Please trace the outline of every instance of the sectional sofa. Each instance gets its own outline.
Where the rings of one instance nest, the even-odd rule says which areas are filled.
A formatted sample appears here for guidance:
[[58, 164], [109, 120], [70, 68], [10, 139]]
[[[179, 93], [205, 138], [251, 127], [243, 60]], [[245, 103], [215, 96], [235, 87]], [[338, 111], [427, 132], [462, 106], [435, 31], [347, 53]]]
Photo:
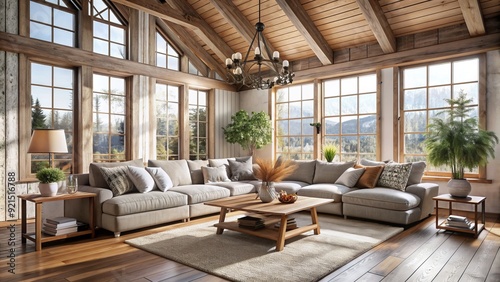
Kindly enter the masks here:
[[[207, 201], [257, 192], [261, 182], [253, 177], [251, 157], [241, 158], [213, 159], [200, 161], [182, 160], [149, 160], [146, 167], [141, 160], [118, 163], [92, 163], [89, 168], [89, 173], [78, 175], [80, 191], [96, 193], [95, 204], [95, 221], [97, 226], [113, 232], [117, 238], [122, 232], [180, 220], [187, 221], [191, 218], [220, 212], [219, 208], [203, 204]], [[275, 184], [276, 190], [305, 196], [335, 199], [333, 203], [318, 207], [318, 211], [337, 215], [375, 220], [404, 225], [415, 222], [427, 217], [433, 210], [432, 198], [438, 194], [438, 184], [420, 183], [426, 163], [421, 162], [405, 164], [377, 162], [362, 160], [358, 162], [330, 163], [314, 160], [312, 161], [296, 161], [297, 168], [294, 173], [281, 182]], [[65, 215], [88, 222], [85, 201], [74, 200], [65, 205]]]

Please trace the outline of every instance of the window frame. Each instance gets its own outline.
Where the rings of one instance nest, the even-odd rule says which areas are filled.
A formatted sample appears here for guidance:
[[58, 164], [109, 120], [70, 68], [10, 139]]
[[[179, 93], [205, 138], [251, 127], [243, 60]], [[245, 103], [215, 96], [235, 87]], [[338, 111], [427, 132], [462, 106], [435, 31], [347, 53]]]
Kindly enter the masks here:
[[[399, 126], [398, 142], [399, 144], [399, 152], [398, 156], [400, 160], [405, 160], [405, 121], [404, 98], [404, 69], [413, 68], [425, 66], [428, 70], [428, 66], [444, 63], [448, 63], [453, 64], [453, 62], [474, 59], [478, 59], [478, 118], [479, 126], [486, 129], [487, 117], [487, 106], [486, 102], [487, 98], [486, 91], [486, 56], [483, 52], [483, 54], [474, 55], [435, 60], [434, 61], [404, 66], [399, 68], [399, 91], [398, 95], [399, 99], [399, 110], [397, 111], [400, 119]], [[478, 166], [478, 173], [465, 172], [465, 177], [469, 179], [477, 179], [486, 180], [486, 166]], [[424, 177], [433, 178], [447, 178], [451, 177], [451, 172], [441, 172], [429, 170], [429, 166], [428, 164], [424, 173]], [[448, 84], [453, 89], [454, 84], [455, 85], [463, 84], [463, 82], [455, 83], [452, 81]], [[428, 74], [427, 72], [425, 89], [427, 89], [434, 86], [429, 86], [428, 81]], [[428, 102], [424, 111], [429, 112]], [[429, 122], [429, 118], [427, 118], [427, 125]], [[453, 95], [453, 91], [451, 89], [451, 95]], [[427, 156], [424, 152], [423, 157]], [[427, 90], [427, 97], [429, 95]]]
[[[192, 91], [196, 91], [197, 95], [197, 103], [193, 104], [188, 97], [186, 108], [187, 106], [188, 121], [189, 135], [188, 133], [189, 138], [187, 143], [188, 147], [188, 152], [187, 159], [192, 160], [204, 160], [209, 158], [209, 132], [210, 128], [209, 123], [209, 91], [207, 90], [192, 88], [188, 88], [188, 96], [190, 96]], [[196, 106], [198, 111], [200, 110], [199, 98], [200, 92], [205, 93], [205, 105], [201, 105], [205, 108], [206, 120], [201, 122], [205, 124], [205, 137], [203, 137], [205, 140], [205, 154], [200, 154], [200, 147], [199, 126], [198, 127], [198, 133], [196, 137], [196, 153], [192, 155], [191, 149], [192, 133], [192, 129], [191, 127], [193, 123], [190, 119], [190, 115], [189, 111], [192, 106]], [[198, 125], [200, 124], [199, 115], [197, 117], [196, 124]], [[201, 155], [204, 158], [200, 158]]]
[[[106, 0], [101, 0], [107, 7], [110, 13], [113, 13], [114, 15], [120, 23], [120, 24], [115, 23], [110, 20], [104, 20], [95, 16], [94, 15], [94, 0], [89, 0], [89, 11], [91, 20], [92, 30], [92, 36], [91, 40], [92, 48], [92, 52], [103, 55], [118, 59], [129, 60], [130, 55], [129, 52], [129, 34], [128, 25], [121, 14], [113, 6], [108, 4]], [[117, 57], [111, 55], [111, 44], [123, 45], [116, 41], [111, 41], [111, 36], [112, 36], [110, 31], [111, 27], [123, 29], [124, 33], [124, 44], [123, 42], [124, 52], [124, 57]], [[103, 38], [97, 37], [95, 36], [94, 23], [96, 22], [107, 25], [108, 29], [108, 36], [106, 40]], [[107, 42], [108, 47], [107, 54], [100, 53], [96, 52], [94, 47], [96, 39]]]
[[[168, 37], [161, 29], [157, 28], [155, 30], [155, 35], [154, 40], [155, 38], [154, 51], [154, 62], [155, 66], [175, 71], [181, 71], [181, 63], [183, 54], [179, 50], [174, 44], [172, 44]], [[166, 43], [166, 53], [164, 53], [158, 52], [157, 45], [158, 47], [158, 36], [161, 36]], [[171, 57], [177, 58], [178, 62], [177, 67], [177, 69], [169, 68], [168, 60], [170, 56]], [[158, 65], [157, 57], [158, 53], [166, 56], [166, 63], [165, 67], [161, 66]], [[168, 52], [168, 47], [172, 48], [176, 53], [178, 57], [172, 56], [168, 53]]]
[[[174, 160], [178, 160], [182, 157], [181, 144], [181, 128], [181, 121], [182, 119], [181, 114], [182, 98], [181, 94], [182, 90], [182, 87], [174, 84], [162, 82], [157, 81], [156, 83], [154, 99], [155, 103], [155, 108], [156, 128], [155, 133], [156, 147], [158, 144], [158, 139], [160, 136], [166, 138], [167, 140], [174, 137], [177, 137], [177, 142], [178, 142], [176, 155], [170, 155], [167, 146], [167, 154], [162, 158], [164, 156], [158, 156], [158, 152], [157, 147], [155, 151], [156, 159]], [[166, 99], [160, 101], [165, 102], [167, 108], [165, 109], [166, 115], [167, 129], [166, 135], [158, 135], [158, 119], [159, 115], [157, 112], [158, 102], [159, 100], [157, 99], [158, 93], [156, 93], [156, 89], [159, 84], [167, 86]], [[177, 121], [178, 131], [176, 136], [170, 136], [168, 133], [168, 125], [170, 121], [168, 111], [169, 103], [177, 103], [177, 109], [178, 119]], [[177, 101], [170, 101], [168, 97], [169, 95], [169, 87], [177, 87]], [[171, 157], [174, 156], [174, 158]]]
[[[64, 2], [68, 7], [64, 7], [57, 4], [50, 3], [43, 0], [28, 0], [28, 16], [27, 20], [28, 26], [28, 37], [32, 39], [44, 41], [72, 48], [78, 48], [79, 44], [79, 33], [78, 29], [79, 25], [79, 10], [71, 4]], [[52, 10], [52, 17], [50, 25], [39, 21], [32, 21], [31, 16], [31, 1], [48, 7]], [[54, 9], [60, 10], [73, 15], [74, 19], [73, 30], [69, 30], [61, 27], [56, 27], [54, 24], [54, 20], [55, 18], [53, 13]], [[48, 26], [51, 28], [51, 41], [42, 40], [31, 36], [31, 23], [33, 22]], [[54, 42], [54, 29], [61, 29], [61, 30], [73, 32], [73, 44], [72, 46]]]

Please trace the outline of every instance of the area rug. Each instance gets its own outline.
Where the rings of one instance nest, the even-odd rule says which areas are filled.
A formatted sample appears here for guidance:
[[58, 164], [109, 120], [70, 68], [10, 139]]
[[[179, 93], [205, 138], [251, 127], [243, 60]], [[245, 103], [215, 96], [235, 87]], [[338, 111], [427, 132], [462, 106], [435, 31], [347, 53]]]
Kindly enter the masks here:
[[[284, 250], [280, 252], [275, 252], [275, 242], [268, 240], [227, 230], [221, 235], [216, 235], [215, 222], [204, 223], [127, 240], [130, 245], [217, 276], [234, 281], [316, 281], [382, 242], [401, 232], [403, 228], [356, 220], [344, 219], [340, 217], [320, 214], [319, 219], [321, 230], [321, 235], [314, 235], [312, 231], [286, 241]], [[295, 214], [298, 225], [310, 224], [310, 216], [306, 214]], [[226, 220], [236, 220], [236, 216]]]

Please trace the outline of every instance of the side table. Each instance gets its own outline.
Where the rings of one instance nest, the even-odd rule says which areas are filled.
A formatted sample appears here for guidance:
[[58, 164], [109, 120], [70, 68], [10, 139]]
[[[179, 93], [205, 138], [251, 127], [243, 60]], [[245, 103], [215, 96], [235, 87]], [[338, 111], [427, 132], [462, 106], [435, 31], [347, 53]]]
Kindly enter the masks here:
[[[435, 200], [436, 218], [436, 228], [441, 229], [459, 232], [470, 233], [477, 237], [484, 228], [485, 222], [485, 203], [486, 197], [476, 196], [469, 196], [465, 198], [453, 197], [449, 194], [444, 194], [432, 198]], [[460, 228], [448, 226], [446, 224], [446, 219], [439, 224], [439, 210], [438, 205], [439, 201], [444, 201], [449, 203], [449, 210], [448, 214], [451, 215], [453, 214], [453, 209], [452, 204], [455, 203], [469, 204], [474, 205], [474, 228], [472, 229]], [[478, 207], [481, 203], [481, 223], [478, 222]]]
[[[18, 198], [21, 199], [22, 220], [21, 223], [22, 243], [26, 243], [26, 238], [34, 242], [35, 241], [36, 251], [41, 251], [42, 247], [42, 243], [52, 241], [78, 236], [89, 234], [94, 238], [95, 234], [94, 213], [94, 199], [97, 194], [77, 191], [75, 194], [61, 194], [51, 197], [43, 197], [39, 194], [30, 194], [18, 195]], [[88, 230], [79, 231], [62, 235], [51, 236], [42, 234], [42, 205], [46, 202], [80, 199], [81, 198], [88, 198], [89, 202], [89, 215], [90, 221]], [[27, 233], [27, 216], [26, 201], [35, 203], [35, 233]]]

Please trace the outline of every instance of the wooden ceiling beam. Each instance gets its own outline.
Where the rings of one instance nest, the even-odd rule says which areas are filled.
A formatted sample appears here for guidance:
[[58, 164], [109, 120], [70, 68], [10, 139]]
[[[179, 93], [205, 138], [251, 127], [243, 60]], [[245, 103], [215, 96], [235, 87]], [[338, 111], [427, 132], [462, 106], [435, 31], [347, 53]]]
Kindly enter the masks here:
[[[230, 0], [210, 0], [214, 7], [235, 30], [246, 40], [249, 45], [251, 43], [256, 31], [255, 26], [250, 23], [247, 19], [234, 3]], [[271, 53], [276, 50], [268, 40], [265, 37], [264, 39]], [[264, 57], [268, 55], [263, 52]]]
[[25, 54], [25, 55], [49, 62], [56, 62], [70, 66], [89, 66], [97, 70], [104, 70], [111, 73], [130, 75], [143, 75], [153, 77], [167, 81], [186, 83], [201, 89], [215, 88], [232, 91], [236, 90], [235, 85], [230, 85], [223, 81], [203, 77], [178, 71], [171, 70], [150, 65], [116, 58], [103, 55], [80, 49], [34, 39], [4, 32], [0, 32], [0, 50], [10, 52]]
[[483, 19], [481, 13], [480, 5], [478, 0], [458, 0], [465, 22], [469, 32], [470, 36], [475, 36], [482, 35], [486, 33]]
[[384, 53], [391, 53], [396, 52], [396, 39], [384, 13], [380, 6], [378, 0], [356, 0], [364, 16], [374, 35], [381, 47]]
[[499, 50], [498, 42], [500, 42], [500, 33], [494, 33], [492, 34], [455, 41], [419, 48], [381, 55], [364, 59], [324, 66], [317, 67], [301, 71], [295, 71], [295, 77], [294, 82], [307, 81], [311, 81], [315, 79], [320, 79], [327, 78], [334, 74], [348, 75], [362, 72], [373, 71], [384, 68], [409, 65], [413, 64], [417, 62], [421, 63], [434, 61], [438, 59], [440, 60], [482, 53], [493, 50]]
[[323, 65], [333, 64], [333, 51], [326, 40], [315, 25], [301, 4], [299, 0], [276, 0], [277, 3], [293, 24], [305, 39], [310, 47]]
[[165, 0], [170, 6], [179, 10], [189, 18], [196, 18], [198, 23], [201, 23], [197, 28], [193, 30], [200, 38], [216, 55], [224, 64], [226, 58], [230, 58], [233, 52], [233, 51], [225, 41], [212, 29], [208, 23], [204, 21], [194, 8], [185, 0]]
[[[118, 3], [135, 9], [140, 10], [157, 17], [193, 30], [214, 52], [221, 61], [224, 62], [226, 58], [231, 56], [232, 50], [209, 26], [186, 1], [168, 1], [171, 6], [160, 3], [156, 1], [146, 0], [112, 0], [112, 2]], [[177, 10], [171, 8], [172, 5], [176, 5], [181, 8]]]
[[[186, 36], [185, 28], [181, 26], [171, 22], [166, 21], [158, 18], [157, 23], [168, 36], [179, 46], [184, 50], [186, 54], [191, 60], [195, 60], [198, 58], [202, 64], [205, 64], [209, 68], [214, 71], [218, 73], [221, 77], [225, 77], [226, 73], [225, 68], [204, 49], [198, 43], [195, 39], [189, 36]], [[197, 64], [194, 65], [198, 68]]]

